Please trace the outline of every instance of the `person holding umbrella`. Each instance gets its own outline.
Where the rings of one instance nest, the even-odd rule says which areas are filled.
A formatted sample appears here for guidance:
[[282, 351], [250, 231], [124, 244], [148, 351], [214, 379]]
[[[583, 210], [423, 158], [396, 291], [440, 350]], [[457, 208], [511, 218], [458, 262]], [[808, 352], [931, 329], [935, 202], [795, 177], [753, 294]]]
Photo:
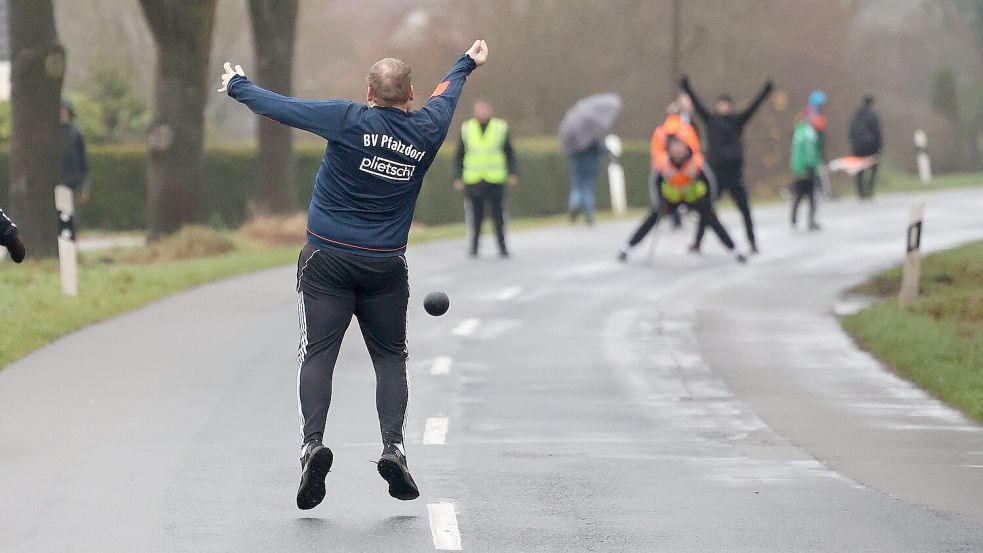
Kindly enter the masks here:
[[26, 249], [24, 245], [18, 237], [18, 229], [11, 219], [0, 209], [0, 246], [5, 247], [8, 251], [11, 259], [16, 263], [21, 263], [26, 255]]
[[592, 95], [577, 102], [566, 114], [560, 124], [559, 131], [561, 149], [568, 155], [570, 160], [571, 186], [569, 206], [571, 222], [575, 222], [580, 214], [584, 214], [586, 224], [592, 226], [596, 207], [595, 191], [600, 172], [600, 157], [607, 152], [602, 142], [603, 138], [613, 125], [621, 111], [622, 101], [618, 95], [610, 93]]
[[595, 195], [597, 182], [600, 175], [600, 159], [606, 152], [601, 140], [597, 138], [587, 148], [570, 154], [570, 162], [571, 186], [569, 202], [569, 214], [571, 223], [575, 223], [579, 215], [583, 213], [586, 225], [591, 226], [593, 223], [596, 207]]

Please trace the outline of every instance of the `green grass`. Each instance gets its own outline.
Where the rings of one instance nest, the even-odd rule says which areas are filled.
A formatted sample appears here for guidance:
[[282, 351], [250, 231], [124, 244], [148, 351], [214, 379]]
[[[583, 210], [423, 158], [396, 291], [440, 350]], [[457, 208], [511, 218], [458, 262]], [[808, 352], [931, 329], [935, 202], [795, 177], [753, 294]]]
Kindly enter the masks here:
[[80, 273], [80, 296], [73, 298], [61, 295], [57, 261], [26, 262], [21, 267], [8, 263], [0, 264], [0, 320], [4, 321], [4, 329], [0, 336], [0, 368], [63, 335], [93, 323], [133, 309], [176, 292], [231, 276], [289, 263], [297, 254], [297, 248], [279, 248], [236, 251], [223, 255], [149, 264], [114, 263], [110, 264], [98, 262], [96, 253], [84, 255]]
[[[0, 263], [0, 320], [5, 324], [0, 336], [0, 368], [64, 335], [94, 323], [134, 309], [180, 291], [233, 276], [294, 263], [301, 246], [267, 246], [234, 233], [215, 231], [211, 241], [221, 242], [230, 240], [237, 245], [234, 251], [219, 255], [147, 263], [144, 250], [123, 249], [80, 254], [80, 296], [72, 298], [61, 295], [57, 260], [50, 259], [38, 261], [30, 259], [23, 264]], [[436, 226], [415, 226], [410, 233], [410, 244], [466, 236], [464, 224]], [[510, 224], [510, 230], [520, 231], [561, 223], [566, 217], [517, 219]], [[198, 243], [208, 241], [209, 237], [196, 233], [193, 240]], [[171, 255], [173, 248], [159, 248]], [[601, 214], [600, 219], [610, 219], [611, 215]], [[633, 218], [638, 214], [633, 212], [628, 215]]]
[[890, 171], [884, 171], [878, 177], [876, 192], [928, 192], [941, 189], [958, 188], [983, 185], [983, 173], [955, 173], [938, 175], [934, 176], [932, 182], [928, 185], [923, 185], [917, 175]]
[[900, 283], [901, 269], [897, 268], [883, 272], [857, 288], [856, 292], [884, 297], [884, 301], [853, 315], [844, 318], [843, 323], [859, 344], [904, 376], [944, 401], [959, 409], [975, 420], [983, 422], [983, 283], [983, 241], [927, 256], [923, 259], [920, 283], [920, 297], [910, 309], [898, 305], [896, 298]]

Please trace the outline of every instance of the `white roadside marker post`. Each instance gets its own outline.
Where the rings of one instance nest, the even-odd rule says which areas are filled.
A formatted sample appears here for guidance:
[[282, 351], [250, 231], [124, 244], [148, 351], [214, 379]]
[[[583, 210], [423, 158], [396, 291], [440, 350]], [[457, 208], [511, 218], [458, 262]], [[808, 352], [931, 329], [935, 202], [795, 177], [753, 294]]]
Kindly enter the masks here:
[[627, 209], [627, 204], [624, 169], [620, 162], [620, 158], [622, 154], [622, 140], [617, 136], [612, 134], [605, 137], [605, 146], [609, 153], [608, 175], [612, 210], [616, 215], [622, 215], [626, 213]]
[[921, 182], [925, 185], [930, 184], [932, 177], [931, 164], [927, 149], [927, 135], [923, 130], [919, 129], [914, 132], [914, 141], [917, 153], [916, 156], [918, 172]]
[[898, 299], [900, 306], [911, 306], [918, 298], [920, 271], [920, 246], [924, 208], [924, 201], [919, 201], [911, 206], [906, 239], [906, 256], [903, 267], [902, 281]]
[[77, 257], [77, 245], [75, 240], [73, 220], [74, 216], [74, 204], [73, 191], [65, 185], [56, 185], [55, 190], [55, 206], [59, 216], [59, 229], [58, 244], [62, 290], [65, 295], [72, 296], [77, 296], [79, 291]]

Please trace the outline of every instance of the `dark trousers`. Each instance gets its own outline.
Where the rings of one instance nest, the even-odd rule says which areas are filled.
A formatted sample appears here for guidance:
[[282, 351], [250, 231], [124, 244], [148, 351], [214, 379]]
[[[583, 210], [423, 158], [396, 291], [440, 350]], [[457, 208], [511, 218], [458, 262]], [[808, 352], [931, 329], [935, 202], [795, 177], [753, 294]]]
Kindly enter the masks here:
[[508, 254], [505, 236], [505, 216], [504, 212], [505, 184], [493, 184], [482, 181], [476, 184], [465, 185], [465, 212], [470, 234], [469, 254], [477, 256], [481, 229], [485, 216], [485, 206], [489, 209], [494, 226], [500, 254]]
[[[752, 246], [756, 246], [756, 240], [747, 191], [742, 175], [742, 167], [731, 168], [721, 167], [713, 169], [715, 174], [719, 188], [719, 196], [726, 192], [730, 195], [743, 217], [747, 240]], [[701, 243], [707, 226], [702, 218], [693, 243], [698, 247]]]
[[300, 331], [298, 390], [304, 444], [313, 439], [322, 440], [331, 398], [333, 373], [344, 335], [353, 317], [357, 318], [376, 373], [376, 401], [383, 444], [402, 443], [409, 392], [407, 371], [406, 318], [409, 294], [407, 265], [404, 257], [365, 257], [321, 249], [309, 244], [302, 250], [298, 263], [297, 284]]
[[862, 199], [868, 199], [873, 197], [876, 177], [877, 176], [878, 164], [876, 163], [869, 168], [861, 171], [857, 173], [856, 178], [857, 196]]
[[797, 180], [793, 183], [792, 188], [793, 196], [791, 214], [791, 222], [794, 226], [797, 221], [797, 214], [800, 202], [804, 198], [808, 198], [809, 204], [809, 225], [815, 224], [815, 220], [817, 208], [817, 202], [816, 193], [818, 176], [811, 173], [808, 177]]
[[[714, 230], [718, 237], [728, 250], [734, 249], [735, 245], [733, 241], [715, 213], [708, 193], [694, 204], [685, 204], [698, 213], [701, 225], [705, 224]], [[660, 217], [668, 215], [677, 210], [679, 204], [670, 203], [660, 196], [659, 204], [652, 209], [650, 213], [633, 234], [629, 241], [629, 247], [636, 247], [656, 225]]]

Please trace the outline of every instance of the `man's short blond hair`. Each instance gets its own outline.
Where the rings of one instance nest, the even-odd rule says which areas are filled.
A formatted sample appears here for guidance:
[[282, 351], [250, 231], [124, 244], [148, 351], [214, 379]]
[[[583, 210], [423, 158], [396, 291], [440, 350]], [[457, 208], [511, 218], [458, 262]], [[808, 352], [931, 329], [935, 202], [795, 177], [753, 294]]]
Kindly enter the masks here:
[[377, 105], [384, 106], [398, 106], [408, 103], [411, 87], [411, 67], [401, 60], [393, 58], [385, 58], [376, 62], [371, 66], [367, 79], [368, 85], [372, 91]]

